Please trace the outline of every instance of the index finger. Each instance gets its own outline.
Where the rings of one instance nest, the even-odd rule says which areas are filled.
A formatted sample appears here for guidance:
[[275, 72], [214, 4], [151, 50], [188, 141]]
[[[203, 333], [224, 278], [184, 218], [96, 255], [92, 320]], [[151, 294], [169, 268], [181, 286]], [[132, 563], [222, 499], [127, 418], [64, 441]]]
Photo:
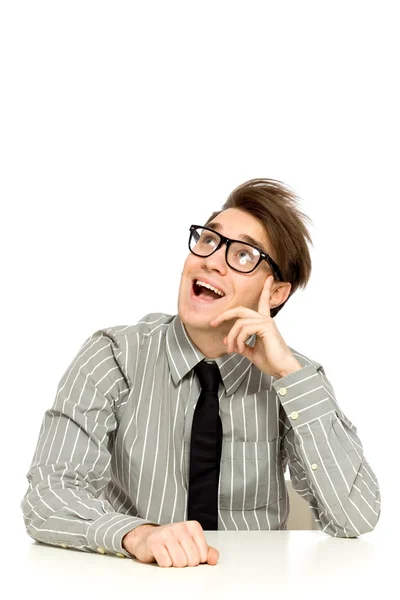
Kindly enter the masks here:
[[258, 312], [263, 315], [270, 316], [270, 296], [272, 287], [274, 280], [274, 275], [268, 275], [263, 287], [260, 297], [258, 305]]

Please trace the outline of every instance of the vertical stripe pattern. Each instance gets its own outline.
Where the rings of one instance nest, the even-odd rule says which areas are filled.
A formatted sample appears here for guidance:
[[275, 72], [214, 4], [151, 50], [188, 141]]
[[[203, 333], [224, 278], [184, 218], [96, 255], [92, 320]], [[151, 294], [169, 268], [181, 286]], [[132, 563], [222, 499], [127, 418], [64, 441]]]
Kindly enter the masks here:
[[[151, 313], [132, 326], [120, 326], [97, 331], [85, 341], [61, 378], [52, 407], [45, 412], [33, 459], [27, 475], [28, 488], [21, 503], [27, 532], [34, 540], [80, 550], [129, 556], [122, 545], [123, 535], [144, 523], [165, 524], [187, 520], [187, 501], [190, 437], [194, 410], [200, 394], [200, 387], [192, 368], [205, 357], [191, 341], [178, 315]], [[228, 530], [286, 529], [289, 505], [284, 476], [287, 465], [294, 489], [308, 501], [319, 529], [332, 536], [354, 537], [373, 530], [380, 515], [380, 493], [377, 479], [365, 457], [356, 429], [337, 404], [333, 389], [322, 366], [291, 349], [303, 368], [279, 380], [259, 371], [248, 359], [235, 353], [216, 358], [222, 378], [218, 392], [223, 435], [218, 501], [218, 528]], [[246, 342], [253, 345], [256, 340], [253, 336]]]

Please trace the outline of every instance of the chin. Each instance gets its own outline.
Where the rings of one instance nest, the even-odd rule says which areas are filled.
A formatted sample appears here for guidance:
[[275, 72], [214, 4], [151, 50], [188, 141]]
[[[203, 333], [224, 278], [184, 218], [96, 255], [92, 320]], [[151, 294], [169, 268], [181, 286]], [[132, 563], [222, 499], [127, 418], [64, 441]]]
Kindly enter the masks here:
[[188, 307], [184, 307], [178, 306], [178, 314], [181, 321], [184, 325], [193, 328], [191, 329], [203, 330], [207, 329], [207, 330], [211, 329], [209, 322], [213, 317], [207, 318], [203, 315], [199, 314], [192, 310]]

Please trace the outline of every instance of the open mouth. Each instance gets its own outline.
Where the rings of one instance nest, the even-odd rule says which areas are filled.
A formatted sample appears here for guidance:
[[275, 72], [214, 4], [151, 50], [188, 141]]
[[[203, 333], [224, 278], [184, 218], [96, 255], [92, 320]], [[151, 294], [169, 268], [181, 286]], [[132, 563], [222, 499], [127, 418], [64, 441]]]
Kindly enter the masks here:
[[217, 300], [222, 298], [226, 295], [221, 291], [217, 292], [209, 286], [195, 279], [192, 283], [192, 287], [193, 295], [198, 298], [202, 300], [209, 301]]

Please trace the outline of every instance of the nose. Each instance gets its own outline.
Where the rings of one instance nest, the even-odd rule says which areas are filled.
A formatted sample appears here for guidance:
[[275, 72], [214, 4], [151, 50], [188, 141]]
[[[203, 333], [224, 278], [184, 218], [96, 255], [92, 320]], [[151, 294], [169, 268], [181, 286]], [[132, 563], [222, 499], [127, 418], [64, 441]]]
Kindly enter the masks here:
[[222, 243], [222, 246], [216, 251], [207, 257], [204, 257], [203, 260], [206, 267], [211, 270], [216, 270], [222, 274], [226, 273], [228, 268], [225, 257], [226, 251], [226, 245]]

